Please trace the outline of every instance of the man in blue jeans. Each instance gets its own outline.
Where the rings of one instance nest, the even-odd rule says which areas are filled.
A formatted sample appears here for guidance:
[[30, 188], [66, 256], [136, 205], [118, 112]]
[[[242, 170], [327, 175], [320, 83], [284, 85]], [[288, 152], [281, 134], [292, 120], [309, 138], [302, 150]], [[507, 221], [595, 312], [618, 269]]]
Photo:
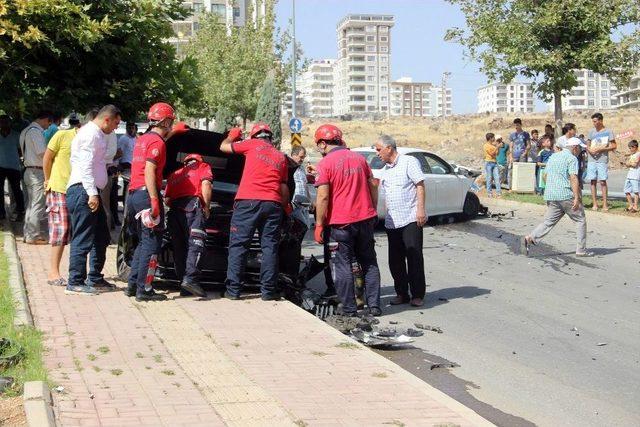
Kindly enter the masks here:
[[[71, 220], [72, 236], [70, 244], [69, 277], [65, 294], [92, 295], [96, 293], [95, 287], [106, 287], [113, 288], [113, 285], [105, 281], [102, 272], [106, 257], [106, 249], [110, 240], [105, 211], [98, 192], [107, 184], [107, 175], [105, 159], [107, 144], [105, 137], [117, 128], [121, 117], [120, 110], [111, 104], [102, 108], [94, 119], [86, 124], [78, 131], [71, 144], [71, 170], [66, 195], [67, 206]], [[90, 271], [87, 278], [87, 256], [90, 252]]]
[[232, 154], [241, 154], [245, 156], [245, 166], [236, 196], [231, 222], [225, 297], [234, 300], [240, 299], [244, 271], [248, 249], [257, 228], [259, 234], [262, 254], [260, 277], [262, 300], [268, 301], [281, 299], [277, 286], [278, 268], [278, 246], [284, 206], [286, 214], [290, 214], [287, 161], [283, 154], [272, 146], [272, 133], [268, 125], [260, 122], [251, 128], [249, 140], [240, 141], [242, 131], [238, 128], [231, 129], [227, 137], [221, 144], [221, 151]]

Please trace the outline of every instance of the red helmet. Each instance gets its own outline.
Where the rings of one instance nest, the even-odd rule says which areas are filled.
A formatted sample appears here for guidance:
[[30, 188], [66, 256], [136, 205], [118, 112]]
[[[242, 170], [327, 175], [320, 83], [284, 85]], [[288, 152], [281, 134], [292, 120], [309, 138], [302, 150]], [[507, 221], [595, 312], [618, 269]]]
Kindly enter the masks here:
[[202, 156], [198, 154], [192, 153], [193, 154], [189, 154], [184, 158], [183, 163], [185, 164], [191, 161], [202, 162], [203, 162], [203, 160]]
[[160, 122], [167, 119], [175, 120], [175, 111], [173, 107], [167, 103], [161, 102], [152, 105], [147, 115], [148, 120], [154, 122]]
[[344, 144], [342, 137], [342, 132], [337, 126], [330, 124], [326, 124], [319, 127], [316, 131], [314, 137], [316, 144], [322, 140], [327, 141], [336, 141], [340, 142], [340, 146]]
[[251, 130], [249, 135], [251, 139], [255, 137], [261, 133], [265, 132], [269, 134], [270, 135], [272, 135], [272, 132], [270, 128], [267, 124], [263, 122], [259, 122], [254, 125]]

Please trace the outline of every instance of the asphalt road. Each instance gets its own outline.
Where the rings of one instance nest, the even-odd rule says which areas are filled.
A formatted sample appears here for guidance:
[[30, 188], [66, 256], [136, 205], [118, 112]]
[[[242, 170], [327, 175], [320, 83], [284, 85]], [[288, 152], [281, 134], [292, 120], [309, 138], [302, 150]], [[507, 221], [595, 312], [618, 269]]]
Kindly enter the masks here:
[[[640, 240], [640, 219], [588, 212], [588, 245], [597, 255], [588, 259], [574, 257], [575, 237], [573, 223], [565, 217], [528, 258], [518, 253], [519, 237], [529, 231], [541, 218], [545, 208], [531, 205], [516, 205], [515, 217], [508, 216], [500, 221], [494, 218], [425, 228], [424, 253], [428, 283], [426, 305], [420, 309], [388, 306], [388, 301], [394, 294], [387, 261], [387, 242], [383, 231], [377, 236], [378, 258], [382, 273], [384, 315], [380, 324], [405, 329], [417, 322], [441, 327], [444, 333], [427, 332], [416, 340], [414, 348], [381, 352], [387, 357], [463, 403], [500, 426], [567, 426], [640, 425], [640, 282], [637, 278], [639, 260], [637, 247]], [[493, 212], [508, 212], [513, 208], [501, 200]], [[320, 256], [321, 252], [309, 242], [304, 253]], [[434, 363], [453, 363], [457, 367], [430, 369]]]

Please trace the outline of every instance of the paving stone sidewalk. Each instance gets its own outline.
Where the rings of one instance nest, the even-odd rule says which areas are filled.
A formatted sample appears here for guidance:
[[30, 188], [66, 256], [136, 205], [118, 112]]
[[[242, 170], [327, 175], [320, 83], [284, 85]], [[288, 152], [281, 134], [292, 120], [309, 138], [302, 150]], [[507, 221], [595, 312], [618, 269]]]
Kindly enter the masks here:
[[[124, 426], [234, 425], [243, 426], [317, 425], [356, 426], [392, 425], [421, 426], [429, 425], [466, 426], [492, 425], [472, 411], [418, 379], [386, 359], [352, 341], [319, 320], [287, 302], [264, 302], [258, 299], [232, 301], [215, 298], [204, 300], [178, 297], [178, 292], [171, 293], [169, 301], [158, 303], [137, 303], [120, 292], [109, 292], [94, 296], [65, 296], [63, 288], [46, 285], [49, 247], [27, 245], [17, 242], [35, 325], [44, 332], [45, 360], [52, 381], [65, 390], [53, 393], [56, 417], [59, 425]], [[114, 278], [115, 249], [112, 245], [108, 251], [106, 277]]]

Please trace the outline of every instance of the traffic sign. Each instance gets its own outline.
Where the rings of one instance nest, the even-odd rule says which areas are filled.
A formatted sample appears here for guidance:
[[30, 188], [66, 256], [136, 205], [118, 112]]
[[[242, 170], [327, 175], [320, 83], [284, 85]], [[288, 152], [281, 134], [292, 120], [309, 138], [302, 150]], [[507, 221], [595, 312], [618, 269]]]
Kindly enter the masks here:
[[295, 117], [294, 117], [290, 120], [289, 125], [291, 132], [295, 133], [299, 133], [300, 132], [302, 128], [302, 124], [301, 120]]
[[617, 135], [616, 136], [616, 140], [619, 140], [629, 138], [633, 136], [634, 135], [634, 131], [631, 129], [630, 129], [622, 132]]
[[299, 133], [292, 133], [291, 136], [291, 145], [292, 147], [301, 145], [302, 143], [301, 134]]

